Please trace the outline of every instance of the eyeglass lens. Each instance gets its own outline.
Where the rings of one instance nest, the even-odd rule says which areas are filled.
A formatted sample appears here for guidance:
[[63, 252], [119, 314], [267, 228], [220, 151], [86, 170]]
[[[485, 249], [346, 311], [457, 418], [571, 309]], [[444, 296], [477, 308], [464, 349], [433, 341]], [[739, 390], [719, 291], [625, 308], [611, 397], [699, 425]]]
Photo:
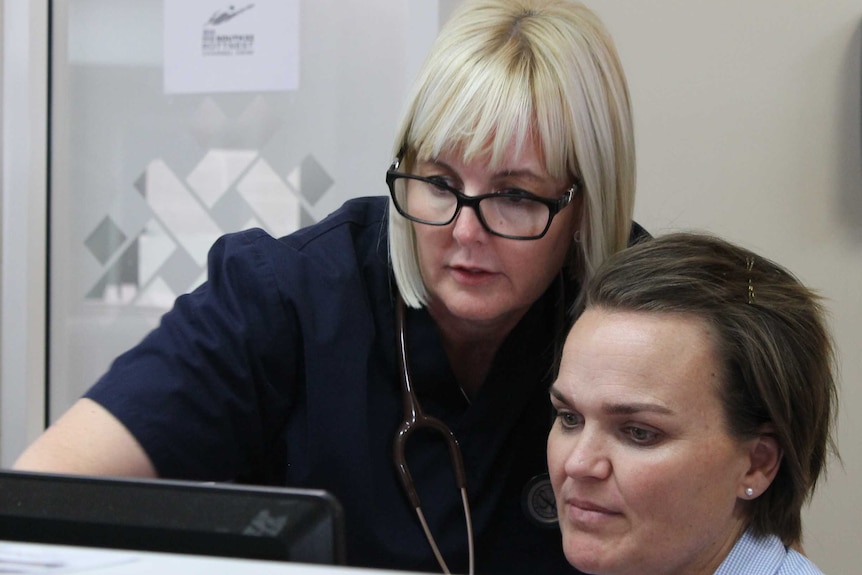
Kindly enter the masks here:
[[[491, 196], [481, 199], [477, 205], [480, 218], [491, 232], [508, 236], [529, 238], [541, 235], [548, 226], [551, 215], [549, 206], [541, 202], [527, 197]], [[425, 223], [436, 225], [444, 225], [450, 223], [455, 217], [458, 207], [458, 197], [449, 189], [435, 185], [429, 181], [402, 176], [396, 178], [393, 183], [396, 200], [400, 209], [410, 218]]]

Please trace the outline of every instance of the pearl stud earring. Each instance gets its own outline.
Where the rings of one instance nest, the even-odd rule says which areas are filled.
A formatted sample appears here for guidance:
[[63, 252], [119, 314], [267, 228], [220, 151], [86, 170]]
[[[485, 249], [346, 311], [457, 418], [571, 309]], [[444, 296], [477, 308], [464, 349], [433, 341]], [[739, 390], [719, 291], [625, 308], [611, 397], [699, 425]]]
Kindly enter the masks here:
[[754, 496], [754, 489], [750, 487], [746, 487], [745, 492], [746, 496], [750, 498]]

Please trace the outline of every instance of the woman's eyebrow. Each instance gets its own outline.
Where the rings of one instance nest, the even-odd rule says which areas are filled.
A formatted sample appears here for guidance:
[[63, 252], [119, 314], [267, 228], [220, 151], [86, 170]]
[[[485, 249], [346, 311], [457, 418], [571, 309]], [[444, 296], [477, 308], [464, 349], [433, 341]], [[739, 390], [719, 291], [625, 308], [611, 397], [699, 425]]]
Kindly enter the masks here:
[[504, 170], [493, 175], [493, 179], [512, 178], [523, 178], [532, 180], [541, 183], [546, 181], [551, 176], [546, 176], [535, 172], [525, 167], [524, 169]]
[[[514, 169], [505, 169], [494, 172], [490, 179], [521, 178], [529, 179], [541, 183], [550, 178], [547, 174], [539, 173], [530, 168], [518, 168]], [[417, 166], [430, 166], [443, 168], [453, 172], [458, 172], [453, 167], [446, 162], [439, 159], [429, 158], [417, 162]]]
[[560, 402], [567, 405], [569, 404], [568, 400], [564, 397], [563, 393], [552, 385], [549, 389], [549, 393], [556, 399]]
[[[631, 415], [644, 412], [648, 412], [657, 413], [665, 415], [673, 415], [675, 412], [671, 409], [660, 404], [644, 402], [633, 402], [631, 403], [605, 403], [602, 407], [603, 412], [610, 415]], [[563, 404], [570, 405], [570, 402], [564, 397], [563, 393], [552, 385], [549, 389], [549, 394]]]
[[423, 160], [417, 162], [417, 167], [437, 167], [445, 169], [450, 171], [455, 173], [455, 171], [450, 165], [443, 161], [436, 159], [431, 158]]
[[671, 415], [675, 413], [673, 410], [665, 406], [653, 403], [639, 402], [633, 403], [605, 403], [602, 407], [602, 412], [612, 415], [630, 415], [643, 412], [652, 412], [667, 415]]

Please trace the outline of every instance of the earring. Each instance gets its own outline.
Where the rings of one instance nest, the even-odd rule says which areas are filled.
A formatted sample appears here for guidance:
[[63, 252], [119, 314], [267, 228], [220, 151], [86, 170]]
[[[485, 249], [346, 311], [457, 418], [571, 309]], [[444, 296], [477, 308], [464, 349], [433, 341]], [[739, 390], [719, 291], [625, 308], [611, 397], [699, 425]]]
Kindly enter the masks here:
[[750, 498], [754, 496], [754, 489], [750, 487], [746, 487], [745, 492], [746, 496]]

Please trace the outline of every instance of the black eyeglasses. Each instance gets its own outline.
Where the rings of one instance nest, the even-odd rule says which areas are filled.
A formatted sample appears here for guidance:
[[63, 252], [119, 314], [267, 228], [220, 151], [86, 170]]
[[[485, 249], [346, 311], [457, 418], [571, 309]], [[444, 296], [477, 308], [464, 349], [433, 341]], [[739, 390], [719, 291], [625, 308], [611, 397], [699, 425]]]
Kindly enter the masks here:
[[542, 198], [524, 190], [508, 190], [475, 196], [468, 196], [436, 177], [429, 178], [398, 172], [401, 159], [397, 157], [386, 173], [386, 181], [396, 208], [400, 214], [411, 221], [434, 226], [445, 226], [454, 221], [463, 206], [473, 208], [484, 229], [494, 235], [515, 240], [532, 240], [542, 238], [549, 229], [554, 216], [571, 203], [581, 184], [577, 179], [557, 200]]

